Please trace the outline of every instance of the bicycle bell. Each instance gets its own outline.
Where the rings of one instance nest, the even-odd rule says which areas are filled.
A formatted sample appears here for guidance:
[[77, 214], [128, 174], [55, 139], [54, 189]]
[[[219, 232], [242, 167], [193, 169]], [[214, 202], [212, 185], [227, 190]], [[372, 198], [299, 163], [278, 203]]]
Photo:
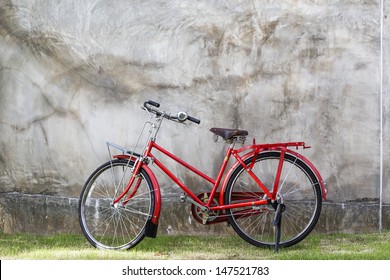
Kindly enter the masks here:
[[179, 113], [178, 111], [177, 118], [180, 122], [183, 122], [187, 120], [188, 116], [186, 112], [180, 111]]

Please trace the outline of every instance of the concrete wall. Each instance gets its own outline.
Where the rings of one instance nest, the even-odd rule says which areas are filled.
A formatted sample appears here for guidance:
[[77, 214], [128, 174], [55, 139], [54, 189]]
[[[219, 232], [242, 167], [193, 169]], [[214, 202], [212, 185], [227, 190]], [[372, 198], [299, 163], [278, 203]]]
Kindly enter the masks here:
[[[77, 198], [86, 178], [101, 163], [108, 160], [105, 140], [132, 147], [146, 115], [139, 107], [147, 99], [157, 100], [168, 111], [184, 110], [202, 120], [201, 125], [180, 126], [166, 122], [159, 138], [160, 143], [210, 175], [215, 175], [224, 148], [224, 144], [213, 144], [209, 128], [214, 126], [246, 128], [260, 142], [287, 141], [305, 141], [314, 148], [303, 151], [317, 166], [327, 183], [329, 194], [317, 229], [323, 231], [365, 231], [390, 228], [390, 150], [390, 127], [387, 117], [390, 108], [389, 87], [390, 28], [387, 16], [390, 6], [390, 1], [373, 1], [304, 0], [272, 1], [265, 0], [243, 1], [108, 1], [96, 0], [78, 1], [0, 0], [0, 231], [8, 232], [27, 231], [47, 233], [79, 231], [77, 220]], [[164, 188], [164, 209], [161, 234], [167, 229], [192, 232], [199, 229], [188, 221], [188, 215], [180, 216], [171, 203], [179, 198], [179, 190], [172, 186], [158, 173]], [[195, 189], [201, 189], [200, 182], [173, 166], [179, 177], [187, 179]]]

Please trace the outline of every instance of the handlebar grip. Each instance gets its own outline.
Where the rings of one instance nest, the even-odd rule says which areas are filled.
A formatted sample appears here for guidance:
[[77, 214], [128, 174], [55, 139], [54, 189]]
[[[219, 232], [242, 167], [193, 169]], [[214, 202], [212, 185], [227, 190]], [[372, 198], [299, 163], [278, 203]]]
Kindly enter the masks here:
[[144, 103], [144, 107], [146, 107], [146, 104], [148, 104], [157, 108], [161, 107], [160, 106], [160, 104], [154, 101], [150, 100], [149, 100]]
[[195, 123], [200, 124], [200, 120], [190, 116], [188, 116], [187, 119]]

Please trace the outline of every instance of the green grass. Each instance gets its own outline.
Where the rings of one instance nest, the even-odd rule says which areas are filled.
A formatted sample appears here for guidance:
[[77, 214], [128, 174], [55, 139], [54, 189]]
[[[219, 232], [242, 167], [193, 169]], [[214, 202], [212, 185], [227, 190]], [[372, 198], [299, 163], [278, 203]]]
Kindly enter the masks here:
[[188, 236], [159, 236], [155, 239], [146, 238], [135, 248], [125, 251], [107, 251], [94, 249], [82, 235], [60, 235], [44, 236], [28, 234], [14, 234], [10, 235], [0, 233], [0, 259], [38, 259], [61, 260], [69, 259], [74, 260], [99, 260], [103, 259], [122, 260], [134, 259], [141, 260], [149, 259], [156, 260], [176, 259], [174, 260], [225, 259], [235, 260], [240, 259], [257, 259], [310, 260], [356, 260], [360, 259], [367, 260], [390, 260], [390, 231], [380, 233], [368, 234], [312, 234], [300, 243], [290, 248], [282, 248], [278, 254], [269, 249], [256, 248], [236, 236], [210, 237]]

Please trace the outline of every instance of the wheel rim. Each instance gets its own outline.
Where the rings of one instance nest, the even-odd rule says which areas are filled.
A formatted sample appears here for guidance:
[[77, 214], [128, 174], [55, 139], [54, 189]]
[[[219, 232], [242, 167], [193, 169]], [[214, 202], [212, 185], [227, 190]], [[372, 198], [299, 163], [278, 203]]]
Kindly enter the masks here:
[[[290, 155], [286, 155], [277, 196], [279, 202], [282, 202], [286, 206], [282, 216], [282, 222], [280, 246], [289, 246], [295, 244], [304, 238], [313, 228], [318, 218], [320, 209], [321, 208], [316, 178], [300, 160]], [[257, 246], [274, 246], [275, 242], [275, 229], [273, 222], [275, 211], [270, 205], [266, 205], [255, 208], [235, 209], [230, 212], [231, 215], [230, 220], [234, 228], [243, 239]], [[275, 175], [279, 161], [279, 154], [272, 152], [267, 155], [261, 155], [258, 159], [252, 171], [258, 176], [265, 186], [273, 186]], [[248, 195], [247, 199], [256, 200], [266, 198], [265, 194], [259, 198], [259, 187], [253, 185], [253, 179], [242, 169], [235, 177], [233, 183], [233, 187], [229, 189], [228, 198], [229, 204], [231, 200], [231, 192], [237, 192], [256, 193], [256, 195]], [[238, 211], [248, 211], [249, 214], [243, 216], [233, 215]]]
[[[141, 180], [138, 188], [134, 195], [127, 203], [122, 204], [128, 196], [127, 195], [121, 200], [117, 204], [113, 204], [114, 199], [126, 188], [126, 184], [132, 175], [128, 162], [112, 162], [95, 174], [89, 181], [82, 196], [80, 206], [80, 214], [82, 229], [88, 240], [95, 246], [102, 249], [126, 249], [131, 247], [138, 243], [144, 236], [144, 228], [151, 214], [153, 196], [147, 181], [142, 172], [136, 180]], [[127, 193], [132, 193], [132, 189]]]

